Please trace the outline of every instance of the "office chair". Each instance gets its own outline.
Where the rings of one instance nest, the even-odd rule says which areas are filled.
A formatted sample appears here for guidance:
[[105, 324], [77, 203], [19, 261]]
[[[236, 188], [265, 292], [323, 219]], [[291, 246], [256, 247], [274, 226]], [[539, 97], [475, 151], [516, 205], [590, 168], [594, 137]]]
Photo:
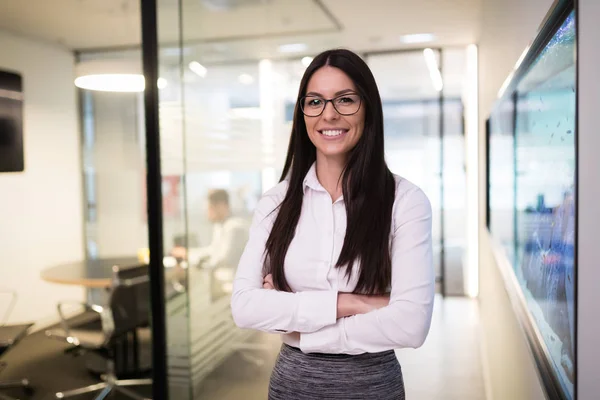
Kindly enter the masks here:
[[[147, 265], [140, 266], [123, 268], [118, 266], [113, 266], [112, 282], [106, 307], [98, 305], [81, 304], [88, 310], [96, 312], [100, 315], [102, 331], [95, 331], [71, 327], [62, 310], [63, 303], [58, 304], [58, 310], [61, 322], [62, 333], [55, 329], [45, 332], [49, 336], [57, 337], [62, 335], [64, 340], [84, 350], [93, 351], [106, 358], [106, 373], [101, 376], [102, 382], [84, 387], [56, 393], [55, 397], [60, 400], [94, 392], [100, 391], [95, 400], [105, 399], [113, 391], [118, 392], [132, 399], [143, 400], [147, 398], [138, 394], [126, 387], [131, 386], [152, 385], [152, 379], [135, 379], [121, 380], [116, 377], [115, 361], [118, 356], [115, 351], [115, 344], [122, 338], [140, 328], [148, 325], [150, 312], [149, 305], [149, 282]], [[137, 343], [134, 343], [134, 358], [138, 358], [137, 349]]]
[[[28, 331], [33, 324], [33, 323], [14, 325], [7, 325], [6, 323], [11, 312], [16, 302], [17, 296], [16, 292], [9, 290], [3, 290], [0, 292], [12, 295], [7, 309], [0, 325], [0, 356], [26, 336]], [[28, 380], [24, 378], [19, 380], [5, 381], [0, 380], [0, 390], [17, 388], [21, 388], [27, 393], [31, 393], [32, 389]], [[0, 393], [0, 399], [3, 400], [17, 400], [16, 399], [7, 395]], [[4, 362], [0, 362], [0, 373], [8, 365]]]

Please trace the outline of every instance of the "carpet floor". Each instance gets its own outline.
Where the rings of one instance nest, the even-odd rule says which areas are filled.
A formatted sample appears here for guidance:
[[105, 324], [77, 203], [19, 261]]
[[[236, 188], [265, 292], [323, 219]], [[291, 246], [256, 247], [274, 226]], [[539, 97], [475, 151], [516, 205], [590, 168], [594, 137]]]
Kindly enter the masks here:
[[[3, 354], [1, 360], [6, 363], [6, 368], [0, 372], [0, 382], [27, 378], [33, 389], [33, 394], [27, 394], [21, 389], [0, 390], [0, 394], [8, 395], [23, 400], [47, 400], [54, 399], [56, 392], [69, 390], [101, 382], [99, 377], [90, 371], [88, 365], [99, 360], [92, 352], [79, 355], [66, 354], [65, 350], [71, 346], [60, 340], [46, 336], [44, 331], [38, 331], [27, 336], [17, 344]], [[147, 361], [149, 357], [149, 343], [140, 340], [140, 358]], [[151, 397], [151, 388], [149, 387], [130, 388], [141, 395]], [[73, 400], [83, 400], [94, 399], [98, 392], [74, 397]], [[128, 398], [117, 393], [110, 395], [107, 399], [119, 400]], [[88, 323], [87, 327], [92, 328], [94, 324], [100, 322]]]

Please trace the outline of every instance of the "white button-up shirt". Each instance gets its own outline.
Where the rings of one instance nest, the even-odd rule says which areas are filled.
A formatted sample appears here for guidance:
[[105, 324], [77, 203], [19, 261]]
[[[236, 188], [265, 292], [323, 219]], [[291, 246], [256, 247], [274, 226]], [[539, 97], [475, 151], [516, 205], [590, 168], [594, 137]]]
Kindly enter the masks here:
[[358, 275], [355, 268], [349, 280], [345, 277], [345, 267], [335, 267], [343, 245], [346, 229], [346, 213], [343, 197], [332, 203], [330, 195], [319, 183], [314, 163], [304, 180], [304, 194], [301, 214], [294, 237], [287, 252], [284, 268], [286, 279], [293, 293], [264, 289], [262, 269], [266, 242], [278, 211], [271, 213], [283, 201], [288, 183], [284, 181], [265, 193], [256, 208], [248, 242], [240, 261], [234, 282], [231, 307], [234, 320], [239, 327], [283, 334], [283, 342], [307, 352], [357, 354], [409, 347], [414, 348], [422, 345], [429, 331], [433, 306], [435, 278], [432, 257], [431, 219], [432, 215], [430, 202], [421, 189], [403, 178], [395, 176], [396, 192], [392, 215], [393, 219], [390, 233], [392, 272], [390, 301], [388, 306], [367, 313], [337, 319], [337, 292], [352, 292], [356, 286]]

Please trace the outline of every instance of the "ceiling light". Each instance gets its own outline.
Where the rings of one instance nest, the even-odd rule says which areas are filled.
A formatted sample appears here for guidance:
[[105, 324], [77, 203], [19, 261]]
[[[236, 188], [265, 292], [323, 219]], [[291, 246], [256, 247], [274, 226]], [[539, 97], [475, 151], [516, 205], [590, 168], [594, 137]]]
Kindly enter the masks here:
[[443, 89], [443, 82], [440, 70], [439, 70], [437, 62], [434, 51], [430, 48], [428, 48], [423, 51], [426, 63], [434, 89], [439, 92]]
[[193, 61], [188, 64], [191, 71], [192, 71], [202, 78], [206, 77], [207, 73], [207, 69], [197, 61]]
[[75, 67], [75, 72], [76, 78], [74, 83], [77, 87], [88, 90], [115, 92], [140, 92], [144, 91], [145, 83], [141, 65], [141, 59], [128, 59], [117, 58], [113, 59], [96, 59], [78, 62]]
[[417, 34], [411, 34], [405, 35], [400, 37], [400, 40], [404, 43], [410, 44], [419, 43], [431, 42], [431, 41], [435, 40], [435, 36], [433, 34], [429, 33], [421, 33]]
[[311, 57], [303, 57], [301, 61], [304, 67], [308, 67], [313, 60], [313, 58]]
[[279, 52], [286, 53], [292, 53], [305, 51], [307, 49], [307, 45], [302, 43], [297, 43], [295, 44], [290, 44], [280, 45], [278, 48]]
[[244, 73], [244, 74], [239, 75], [238, 79], [240, 83], [247, 85], [251, 84], [254, 82], [254, 78], [251, 75], [247, 74]]
[[[139, 74], [94, 74], [81, 76], [75, 79], [74, 85], [82, 89], [97, 91], [130, 93], [143, 92], [145, 88], [145, 79], [143, 75]], [[159, 78], [157, 82], [157, 87], [160, 89], [164, 89], [168, 83], [165, 78]]]
[[96, 74], [94, 75], [89, 75], [81, 76], [75, 79], [75, 85], [80, 88], [90, 90], [116, 92], [140, 92], [144, 91], [145, 85], [144, 76], [137, 74]]

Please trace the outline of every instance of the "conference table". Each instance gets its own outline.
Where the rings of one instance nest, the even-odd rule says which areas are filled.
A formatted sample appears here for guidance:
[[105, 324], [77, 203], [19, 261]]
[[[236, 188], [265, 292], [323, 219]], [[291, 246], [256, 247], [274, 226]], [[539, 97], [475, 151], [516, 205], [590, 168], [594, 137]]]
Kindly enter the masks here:
[[[45, 281], [58, 284], [75, 285], [95, 289], [103, 289], [110, 288], [112, 283], [113, 270], [113, 266], [118, 266], [124, 268], [136, 266], [143, 264], [137, 257], [116, 257], [114, 258], [107, 258], [93, 259], [62, 264], [49, 267], [41, 271], [41, 278]], [[164, 257], [165, 273], [166, 279], [174, 279], [185, 276], [184, 268], [178, 265], [176, 260], [171, 257]]]
[[[230, 288], [233, 278], [234, 268], [207, 269], [202, 267], [186, 268], [184, 263], [174, 263], [174, 259], [165, 256], [165, 277], [167, 329], [169, 374], [176, 379], [189, 379], [189, 367], [192, 362], [196, 364], [193, 381], [199, 383], [234, 351], [243, 348], [253, 333], [249, 330], [238, 329], [232, 320], [230, 308]], [[43, 280], [57, 284], [83, 286], [93, 291], [103, 292], [110, 289], [113, 265], [124, 267], [141, 265], [137, 257], [123, 257], [121, 258], [108, 258], [69, 263], [49, 267], [40, 273]], [[86, 354], [86, 367], [96, 375], [105, 372], [105, 361], [94, 354]], [[147, 349], [141, 352], [141, 371], [147, 371], [150, 366], [150, 359], [142, 356], [152, 353]], [[181, 286], [186, 288], [185, 293], [173, 289], [180, 281], [185, 283]], [[120, 377], [126, 378], [131, 377], [127, 372]], [[190, 344], [194, 343], [194, 356]], [[192, 357], [200, 357], [197, 361], [192, 361]]]

